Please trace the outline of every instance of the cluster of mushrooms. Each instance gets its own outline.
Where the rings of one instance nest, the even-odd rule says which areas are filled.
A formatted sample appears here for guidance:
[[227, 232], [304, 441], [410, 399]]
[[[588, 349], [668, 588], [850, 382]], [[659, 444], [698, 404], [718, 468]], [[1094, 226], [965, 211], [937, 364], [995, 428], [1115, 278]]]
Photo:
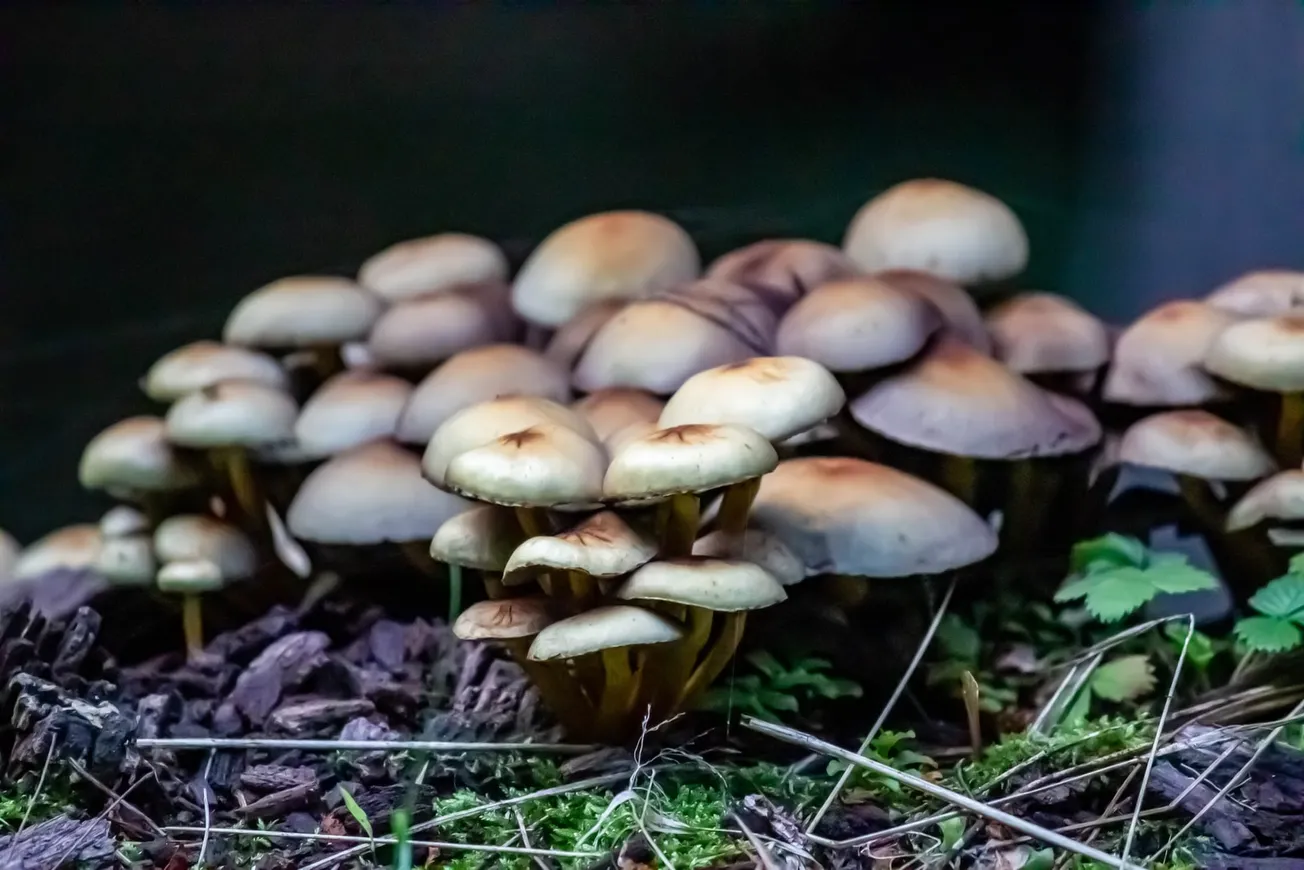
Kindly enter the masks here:
[[[550, 233], [515, 273], [494, 242], [454, 232], [399, 243], [366, 260], [356, 277], [300, 276], [280, 279], [244, 297], [228, 317], [221, 342], [198, 341], [159, 358], [141, 382], [161, 413], [119, 421], [91, 440], [81, 460], [81, 483], [120, 502], [99, 523], [67, 527], [20, 551], [5, 543], [5, 583], [36, 583], [55, 568], [95, 571], [105, 584], [149, 587], [181, 596], [188, 649], [202, 651], [201, 596], [238, 581], [340, 576], [377, 583], [361, 554], [391, 546], [425, 576], [405, 583], [443, 588], [459, 636], [499, 643], [529, 672], [543, 698], [575, 737], [615, 740], [691, 705], [731, 661], [749, 612], [782, 604], [792, 587], [814, 578], [919, 578], [1064, 554], [1124, 462], [1169, 471], [1207, 534], [1245, 551], [1298, 544], [1304, 511], [1304, 272], [1255, 271], [1198, 300], [1167, 302], [1119, 331], [1064, 297], [1016, 290], [1029, 250], [1018, 217], [997, 198], [954, 182], [921, 178], [890, 187], [855, 214], [841, 247], [808, 240], [765, 240], [722, 256], [703, 270], [693, 239], [670, 219], [637, 210], [590, 214]], [[463, 602], [465, 574], [479, 581]]]

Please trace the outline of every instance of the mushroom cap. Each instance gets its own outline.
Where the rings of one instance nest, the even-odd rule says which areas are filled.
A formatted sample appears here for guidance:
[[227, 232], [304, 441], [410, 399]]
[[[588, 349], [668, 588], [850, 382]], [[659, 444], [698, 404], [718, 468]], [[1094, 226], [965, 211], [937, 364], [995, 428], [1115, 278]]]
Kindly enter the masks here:
[[224, 587], [230, 578], [224, 576], [222, 568], [212, 561], [201, 559], [195, 559], [167, 563], [160, 568], [155, 578], [155, 583], [161, 591], [180, 594], [195, 594], [217, 591]]
[[530, 396], [510, 396], [475, 404], [452, 415], [430, 437], [422, 461], [425, 477], [437, 486], [442, 486], [448, 465], [459, 454], [490, 443], [505, 435], [537, 425], [552, 424], [570, 428], [588, 440], [596, 442], [598, 437], [584, 417], [567, 407], [545, 398]]
[[982, 314], [972, 296], [960, 285], [927, 272], [907, 270], [887, 270], [877, 273], [873, 277], [898, 289], [918, 295], [931, 303], [942, 316], [944, 331], [960, 339], [982, 353], [991, 355], [992, 345]]
[[637, 570], [615, 591], [616, 598], [624, 600], [653, 600], [704, 608], [714, 611], [733, 612], [765, 608], [785, 600], [787, 595], [779, 581], [758, 564], [743, 560], [690, 557], [650, 562]]
[[963, 502], [936, 486], [889, 467], [857, 459], [812, 457], [783, 461], [774, 472], [763, 478], [751, 512], [752, 523], [779, 538], [801, 559], [810, 574], [829, 573], [871, 577], [898, 577], [938, 574], [976, 563], [996, 552], [997, 533]]
[[569, 374], [537, 352], [518, 345], [492, 344], [463, 351], [450, 358], [423, 379], [413, 393], [398, 423], [398, 440], [414, 444], [426, 444], [440, 427], [458, 412], [479, 403], [506, 396], [539, 396], [563, 403], [570, 402]]
[[1249, 272], [1217, 288], [1205, 297], [1205, 303], [1238, 316], [1263, 317], [1288, 313], [1291, 309], [1304, 307], [1304, 271], [1274, 269]]
[[1115, 344], [1112, 364], [1104, 382], [1102, 395], [1107, 402], [1138, 406], [1172, 406], [1197, 405], [1224, 397], [1226, 392], [1201, 366], [1217, 336], [1237, 319], [1233, 315], [1199, 301], [1179, 300], [1159, 306], [1138, 319], [1120, 334]]
[[490, 442], [458, 454], [448, 463], [442, 483], [443, 487], [473, 499], [508, 506], [528, 506], [565, 508], [598, 504], [602, 497], [602, 483], [607, 464], [607, 456], [602, 446], [567, 427], [554, 424], [537, 424], [501, 436]]
[[431, 542], [430, 555], [434, 560], [471, 569], [492, 572], [503, 572], [515, 548], [522, 541], [520, 526], [511, 511], [492, 505], [477, 505], [446, 520], [436, 531]]
[[99, 524], [100, 533], [104, 539], [133, 536], [150, 531], [148, 518], [140, 511], [128, 505], [117, 505], [105, 512], [101, 518]]
[[1108, 330], [1104, 323], [1071, 300], [1055, 294], [1038, 292], [1020, 294], [998, 305], [987, 314], [986, 323], [994, 343], [996, 357], [1013, 370], [1022, 374], [1077, 372], [1094, 372], [1109, 362], [1112, 346]]
[[1243, 321], [1230, 325], [1216, 337], [1204, 361], [1207, 370], [1229, 381], [1256, 389], [1281, 393], [1304, 392], [1304, 309], [1296, 313]]
[[1196, 409], [1162, 412], [1145, 418], [1126, 429], [1119, 447], [1118, 461], [1208, 480], [1231, 481], [1257, 480], [1276, 470], [1275, 462], [1252, 434], [1206, 411]]
[[513, 307], [526, 320], [545, 326], [558, 327], [592, 304], [603, 300], [642, 298], [697, 276], [701, 262], [691, 237], [676, 223], [660, 215], [639, 211], [614, 211], [590, 215], [566, 224], [549, 234], [525, 261], [512, 286]]
[[1277, 473], [1259, 482], [1242, 497], [1229, 512], [1226, 523], [1227, 530], [1233, 532], [1250, 528], [1267, 519], [1290, 522], [1304, 519], [1304, 470], [1292, 469]]
[[1016, 214], [1003, 202], [984, 192], [949, 180], [922, 178], [901, 182], [869, 200], [852, 218], [842, 246], [850, 258], [869, 272], [887, 269], [918, 269], [967, 285], [1004, 280], [1022, 272], [1028, 260], [1028, 237]]
[[363, 371], [345, 371], [330, 378], [305, 402], [294, 424], [292, 436], [304, 457], [326, 457], [377, 439], [394, 437], [399, 418], [414, 389], [408, 382], [395, 376]]
[[260, 447], [293, 440], [298, 409], [293, 398], [285, 391], [253, 381], [224, 381], [187, 395], [172, 405], [167, 414], [165, 422], [167, 439], [174, 444], [192, 448], [205, 448], [229, 446]]
[[658, 500], [675, 494], [703, 492], [761, 476], [773, 470], [778, 462], [777, 453], [771, 443], [760, 433], [742, 426], [727, 424], [693, 424], [660, 429], [626, 443], [612, 458], [606, 472], [603, 489], [607, 499], [627, 503]]
[[698, 539], [693, 545], [692, 555], [716, 558], [738, 558], [757, 564], [784, 586], [794, 585], [803, 581], [807, 575], [806, 568], [799, 557], [777, 536], [763, 529], [748, 528], [740, 539], [721, 530], [714, 531]]
[[729, 329], [691, 309], [667, 300], [649, 300], [628, 304], [598, 329], [576, 363], [572, 378], [577, 389], [587, 392], [616, 387], [639, 388], [658, 395], [669, 395], [694, 374], [707, 369], [754, 356], [757, 351]]
[[151, 536], [147, 534], [133, 534], [105, 539], [94, 563], [96, 571], [112, 584], [125, 586], [138, 585], [153, 585], [157, 569]]
[[845, 393], [832, 374], [817, 362], [794, 356], [756, 357], [701, 372], [688, 379], [669, 399], [657, 424], [663, 428], [702, 423], [734, 424], [749, 427], [772, 441], [779, 441], [804, 431], [836, 415], [846, 402]]
[[376, 365], [383, 367], [411, 368], [432, 367], [462, 351], [479, 346], [514, 340], [518, 332], [518, 323], [508, 305], [508, 285], [500, 283], [480, 285], [395, 304], [377, 319], [367, 340], [367, 347]]
[[223, 340], [232, 344], [259, 347], [282, 348], [333, 345], [365, 338], [384, 308], [379, 298], [349, 279], [335, 276], [292, 276], [275, 281], [252, 292], [239, 302], [228, 317], [223, 332]]
[[79, 570], [93, 567], [103, 543], [103, 537], [97, 524], [88, 523], [71, 525], [53, 531], [22, 549], [13, 566], [11, 576], [15, 579], [35, 578], [54, 570]]
[[583, 416], [592, 427], [598, 439], [612, 451], [617, 444], [623, 444], [633, 432], [643, 434], [650, 429], [654, 429], [664, 407], [664, 402], [646, 391], [629, 388], [609, 388], [592, 393], [572, 404], [571, 408]]
[[539, 632], [529, 650], [528, 659], [535, 661], [572, 658], [608, 649], [664, 643], [675, 641], [684, 636], [684, 630], [679, 624], [653, 611], [629, 605], [612, 605], [594, 608], [569, 618], [552, 623]]
[[225, 380], [247, 380], [261, 382], [273, 387], [284, 388], [288, 387], [288, 377], [280, 363], [269, 355], [247, 348], [205, 340], [191, 343], [170, 352], [159, 358], [149, 369], [143, 380], [142, 387], [149, 398], [161, 402], [171, 402], [193, 392]]
[[790, 309], [779, 325], [775, 345], [780, 354], [805, 357], [837, 373], [862, 372], [903, 362], [917, 355], [944, 321], [937, 308], [921, 295], [907, 292], [876, 278], [862, 277], [827, 283], [810, 292]]
[[153, 536], [154, 552], [159, 561], [165, 563], [190, 562], [207, 562], [215, 566], [225, 580], [232, 580], [252, 576], [258, 567], [258, 557], [253, 545], [246, 535], [234, 526], [211, 517], [200, 515], [176, 515], [160, 523]]
[[194, 472], [177, 454], [167, 437], [164, 420], [153, 416], [138, 416], [125, 419], [111, 425], [92, 438], [81, 455], [78, 474], [81, 485], [87, 489], [103, 489], [129, 496], [134, 493], [184, 489], [198, 484], [198, 479]]
[[390, 441], [376, 441], [340, 453], [310, 473], [295, 496], [286, 515], [289, 530], [296, 538], [325, 544], [368, 545], [383, 543], [428, 540], [445, 521], [470, 506], [464, 499], [433, 487], [422, 477], [420, 459]]
[[544, 628], [556, 621], [553, 615], [554, 603], [545, 596], [479, 601], [462, 612], [454, 622], [453, 633], [462, 640], [500, 640], [521, 639], [535, 636]]
[[388, 302], [399, 302], [425, 295], [443, 293], [465, 286], [488, 282], [505, 282], [510, 274], [507, 256], [495, 243], [487, 239], [469, 234], [449, 232], [398, 242], [373, 255], [362, 264], [358, 274], [358, 283]]
[[627, 304], [624, 300], [606, 300], [588, 306], [557, 329], [549, 340], [543, 354], [551, 361], [568, 370], [572, 370], [596, 333]]
[[727, 253], [715, 260], [706, 272], [706, 276], [750, 287], [766, 288], [793, 302], [807, 293], [829, 282], [851, 278], [862, 271], [846, 254], [833, 245], [805, 239], [777, 239], [761, 241]]
[[555, 570], [576, 571], [602, 578], [624, 575], [653, 559], [658, 551], [656, 543], [638, 533], [613, 511], [603, 511], [593, 515], [574, 527], [558, 534], [531, 537], [519, 545], [512, 554], [504, 571], [503, 582], [507, 585], [517, 585], [527, 582], [540, 574]]
[[1088, 410], [1070, 398], [1054, 396], [951, 336], [941, 339], [928, 354], [902, 372], [884, 379], [850, 404], [851, 415], [861, 425], [895, 441], [931, 451], [974, 458], [1008, 460], [1076, 453], [1096, 444], [1101, 436], [1100, 426]]

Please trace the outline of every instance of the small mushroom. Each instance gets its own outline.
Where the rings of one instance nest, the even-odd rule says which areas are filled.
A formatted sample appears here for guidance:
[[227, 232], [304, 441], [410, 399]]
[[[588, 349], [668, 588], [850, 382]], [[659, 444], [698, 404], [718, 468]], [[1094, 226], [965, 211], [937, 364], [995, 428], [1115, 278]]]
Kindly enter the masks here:
[[402, 302], [394, 305], [378, 318], [370, 333], [367, 346], [375, 365], [404, 372], [426, 373], [433, 367], [463, 351], [481, 346], [511, 341], [518, 337], [520, 325], [509, 304], [509, 289], [505, 283], [488, 283]]
[[155, 401], [169, 403], [191, 393], [225, 380], [251, 380], [284, 389], [288, 388], [287, 372], [276, 359], [266, 354], [247, 348], [206, 340], [188, 344], [164, 355], [153, 364], [143, 379], [142, 386], [146, 394]]
[[1099, 372], [1110, 360], [1112, 344], [1108, 330], [1103, 322], [1069, 299], [1050, 293], [1024, 293], [1011, 298], [992, 309], [985, 320], [994, 343], [996, 357], [1012, 370], [1048, 388], [1060, 387], [1063, 391], [1090, 392]]
[[590, 424], [598, 438], [610, 452], [615, 452], [625, 441], [656, 428], [656, 424], [664, 408], [664, 402], [646, 391], [628, 388], [610, 388], [594, 392], [572, 404], [571, 409], [582, 415]]
[[1285, 314], [1296, 308], [1304, 308], [1304, 272], [1279, 269], [1251, 271], [1217, 288], [1205, 297], [1206, 304], [1238, 316], [1253, 317], [1264, 317]]
[[81, 456], [78, 473], [80, 483], [86, 489], [106, 491], [115, 497], [140, 502], [152, 513], [162, 514], [162, 502], [167, 495], [196, 486], [200, 480], [194, 468], [179, 455], [167, 437], [164, 420], [151, 416], [138, 416], [121, 420], [97, 434], [86, 446]]
[[34, 579], [52, 571], [63, 569], [77, 571], [93, 567], [103, 544], [103, 536], [97, 524], [90, 523], [66, 526], [51, 532], [23, 548], [12, 566], [11, 577], [16, 580]]
[[182, 620], [188, 658], [195, 661], [203, 652], [202, 594], [221, 590], [227, 583], [218, 565], [204, 559], [167, 563], [158, 570], [155, 582], [161, 592], [180, 595], [182, 599]]
[[203, 650], [201, 595], [221, 588], [230, 582], [252, 577], [258, 566], [257, 554], [250, 540], [234, 526], [204, 515], [179, 515], [163, 521], [154, 532], [153, 541], [154, 554], [161, 566], [156, 579], [161, 591], [180, 593], [183, 597], [183, 624], [188, 654], [193, 658]]
[[158, 566], [154, 555], [152, 537], [147, 533], [135, 533], [105, 538], [97, 556], [94, 567], [110, 584], [117, 586], [149, 586], [154, 584]]
[[1283, 466], [1299, 466], [1304, 456], [1304, 309], [1295, 313], [1243, 321], [1230, 325], [1215, 338], [1204, 361], [1205, 368], [1217, 376], [1242, 386], [1279, 395], [1280, 400], [1275, 439], [1275, 453]]
[[548, 359], [569, 371], [573, 369], [597, 332], [626, 305], [626, 301], [613, 299], [595, 303], [587, 306], [555, 331], [549, 340], [543, 352]]
[[845, 253], [833, 245], [805, 239], [773, 239], [757, 242], [724, 254], [712, 263], [706, 272], [706, 277], [761, 290], [768, 296], [779, 296], [790, 306], [808, 293], [829, 283], [852, 278], [860, 274], [861, 270]]
[[472, 499], [517, 508], [526, 535], [543, 533], [546, 521], [538, 509], [555, 507], [566, 509], [582, 508], [599, 504], [602, 498], [602, 482], [607, 463], [606, 453], [601, 445], [568, 427], [555, 424], [539, 424], [502, 435], [488, 443], [460, 453], [451, 459], [444, 474], [443, 487]]
[[504, 598], [502, 575], [515, 549], [524, 539], [519, 523], [510, 510], [493, 505], [477, 505], [446, 520], [436, 531], [431, 541], [429, 552], [432, 559], [446, 564], [459, 572], [464, 568], [483, 572], [486, 590], [492, 599]]
[[1228, 514], [1225, 527], [1229, 531], [1234, 532], [1252, 528], [1267, 520], [1295, 523], [1304, 520], [1304, 470], [1292, 469], [1279, 472], [1261, 481], [1252, 488], [1236, 503]]
[[619, 515], [611, 511], [602, 511], [591, 516], [576, 526], [555, 535], [543, 535], [528, 538], [514, 550], [504, 570], [503, 583], [509, 587], [557, 574], [564, 578], [569, 596], [580, 602], [591, 600], [597, 591], [594, 581], [606, 580], [627, 574], [654, 558], [657, 551], [656, 545], [630, 527]]
[[389, 303], [399, 303], [436, 294], [455, 292], [468, 286], [505, 282], [509, 274], [509, 264], [505, 255], [498, 245], [487, 239], [469, 234], [449, 232], [399, 242], [389, 246], [367, 259], [359, 270], [357, 282]]
[[151, 525], [149, 519], [144, 513], [129, 505], [118, 505], [105, 512], [99, 523], [99, 528], [104, 539], [124, 537], [150, 532]]
[[1236, 320], [1234, 315], [1197, 301], [1181, 300], [1162, 305], [1147, 313], [1122, 332], [1115, 343], [1113, 360], [1104, 382], [1102, 395], [1105, 401], [1116, 404], [1151, 408], [1196, 406], [1228, 398], [1230, 394], [1201, 367], [1216, 337]]
[[918, 296], [931, 303], [942, 316], [944, 332], [964, 342], [983, 354], [991, 355], [992, 349], [991, 341], [980, 310], [972, 297], [962, 286], [928, 272], [896, 269], [875, 273], [874, 278], [898, 289]]
[[295, 443], [304, 457], [321, 458], [340, 453], [374, 440], [394, 438], [400, 416], [411, 396], [412, 388], [409, 383], [395, 376], [362, 371], [347, 371], [331, 377], [305, 402], [294, 424], [293, 434]]

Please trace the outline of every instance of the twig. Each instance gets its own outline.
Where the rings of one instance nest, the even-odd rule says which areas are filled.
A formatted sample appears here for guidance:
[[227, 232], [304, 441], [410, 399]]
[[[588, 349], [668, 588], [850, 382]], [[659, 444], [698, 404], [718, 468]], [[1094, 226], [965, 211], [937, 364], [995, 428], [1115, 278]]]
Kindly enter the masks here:
[[[1105, 818], [1110, 816], [1121, 802], [1125, 793], [1135, 777], [1137, 771], [1135, 766], [1124, 779], [1099, 817]], [[1060, 870], [1065, 867], [1070, 859], [1069, 855], [1065, 853], [1060, 856], [1053, 865], [1052, 870]], [[1083, 842], [1089, 845], [1099, 833], [1099, 827], [1091, 830]]]
[[770, 853], [768, 848], [745, 823], [739, 814], [735, 812], [733, 816], [744, 836], [756, 852], [757, 863], [765, 870], [781, 870]]
[[[386, 836], [373, 838], [358, 836], [221, 827], [205, 828], [194, 826], [169, 826], [164, 829], [169, 833], [183, 833], [196, 834], [206, 832], [220, 836], [250, 837], [362, 844], [360, 851], [347, 850], [328, 856], [331, 864], [365, 851], [372, 845], [398, 845], [398, 838]], [[518, 847], [502, 845], [474, 844], [408, 839], [410, 845], [446, 850], [479, 851], [495, 853], [570, 858], [599, 858], [608, 856], [606, 852], [552, 850], [522, 846]], [[330, 866], [319, 862], [305, 866], [303, 870], [321, 866]]]
[[134, 743], [139, 749], [207, 750], [232, 749], [286, 751], [377, 751], [388, 752], [411, 751], [454, 753], [461, 752], [501, 752], [512, 751], [581, 755], [603, 748], [597, 745], [557, 744], [526, 742], [506, 742], [502, 743], [482, 742], [416, 741], [389, 740], [385, 741], [255, 738], [141, 738]]
[[148, 826], [152, 833], [160, 837], [165, 837], [165, 832], [146, 814], [136, 806], [122, 798], [118, 793], [95, 777], [88, 771], [75, 761], [67, 760], [66, 762], [77, 775], [110, 798], [116, 800], [124, 809], [129, 810], [139, 817]]
[[1045, 733], [1047, 726], [1055, 724], [1051, 720], [1056, 718], [1065, 704], [1071, 704], [1103, 660], [1103, 652], [1095, 654], [1090, 660], [1072, 665], [1050, 699], [1043, 705], [1036, 718], [1028, 730], [1037, 733]]
[[[518, 807], [513, 807], [512, 811], [517, 821], [520, 839], [523, 846], [527, 848], [533, 848], [529, 838], [528, 831], [523, 814], [520, 811]], [[533, 856], [534, 863], [542, 870], [551, 870], [551, 865], [547, 862], [543, 856], [536, 856]]]
[[210, 750], [201, 780], [204, 821], [204, 833], [196, 863], [200, 868], [204, 865], [211, 827], [211, 811], [209, 797], [210, 790], [209, 779], [212, 765], [216, 755], [216, 750]]

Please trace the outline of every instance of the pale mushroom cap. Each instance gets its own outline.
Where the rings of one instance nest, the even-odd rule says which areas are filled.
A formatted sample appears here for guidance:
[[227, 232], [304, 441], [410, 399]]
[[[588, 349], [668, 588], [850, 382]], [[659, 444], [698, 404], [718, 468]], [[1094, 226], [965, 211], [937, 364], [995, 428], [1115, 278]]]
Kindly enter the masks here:
[[660, 429], [628, 442], [612, 457], [602, 489], [609, 500], [625, 502], [651, 501], [676, 494], [702, 492], [761, 476], [773, 470], [778, 463], [777, 453], [771, 443], [759, 433], [745, 427], [735, 425], [693, 424]]
[[164, 420], [151, 416], [138, 416], [119, 421], [100, 432], [86, 446], [81, 456], [78, 474], [81, 485], [88, 489], [103, 489], [122, 494], [183, 489], [195, 485], [198, 480], [192, 469], [179, 458], [167, 437]]
[[419, 458], [391, 442], [378, 440], [341, 453], [314, 470], [303, 483], [287, 511], [287, 527], [296, 538], [325, 544], [367, 545], [389, 542], [425, 541], [445, 522], [470, 506], [465, 500], [436, 488], [422, 477]]
[[249, 538], [236, 527], [211, 517], [200, 515], [178, 515], [167, 519], [160, 523], [153, 536], [155, 556], [162, 563], [202, 561], [213, 564], [227, 581], [252, 576], [259, 565], [257, 554]]
[[843, 247], [851, 259], [868, 271], [888, 269], [920, 269], [966, 285], [1005, 280], [1023, 271], [1028, 259], [1028, 237], [1018, 218], [1006, 204], [986, 193], [952, 181], [937, 179], [914, 179], [895, 185], [867, 202], [856, 214], [848, 227]]
[[1197, 405], [1224, 397], [1225, 391], [1201, 366], [1217, 336], [1237, 320], [1233, 315], [1198, 301], [1180, 300], [1159, 306], [1137, 320], [1120, 334], [1115, 344], [1112, 364], [1104, 382], [1102, 395], [1106, 401], [1126, 405], [1159, 407]]
[[233, 446], [257, 447], [293, 440], [298, 409], [293, 398], [285, 391], [256, 382], [246, 381], [226, 381], [208, 387], [184, 397], [171, 406], [165, 419], [167, 439], [177, 445], [194, 448]]
[[785, 600], [787, 596], [780, 582], [759, 565], [750, 561], [699, 557], [650, 562], [637, 570], [616, 590], [616, 597], [623, 600], [653, 600], [704, 608], [715, 611], [732, 612], [765, 608]]
[[1247, 273], [1217, 288], [1205, 297], [1205, 302], [1212, 306], [1239, 316], [1264, 317], [1288, 313], [1291, 309], [1304, 307], [1304, 272], [1287, 270], [1260, 270]]
[[21, 547], [17, 540], [5, 530], [0, 529], [0, 583], [4, 583], [11, 577], [21, 551]]
[[657, 544], [634, 530], [612, 511], [603, 511], [588, 518], [576, 526], [558, 534], [532, 537], [520, 544], [512, 554], [505, 568], [503, 580], [506, 585], [515, 585], [529, 581], [539, 574], [552, 570], [575, 571], [602, 578], [620, 576], [634, 570], [656, 556]]
[[643, 298], [681, 282], [695, 278], [700, 270], [699, 256], [691, 237], [672, 220], [642, 211], [615, 211], [590, 215], [567, 224], [552, 232], [529, 256], [516, 277], [512, 290], [513, 307], [525, 319], [543, 326], [561, 326], [589, 305], [603, 300]]
[[894, 441], [936, 452], [976, 458], [1006, 460], [1077, 453], [1100, 441], [1101, 428], [1092, 414], [1073, 400], [1053, 395], [954, 338], [946, 338], [904, 372], [884, 379], [850, 404], [850, 413], [859, 424]]
[[191, 343], [170, 352], [157, 360], [147, 372], [142, 385], [146, 394], [155, 401], [171, 402], [185, 395], [225, 380], [248, 380], [261, 382], [273, 387], [286, 388], [288, 383], [287, 374], [279, 362], [271, 356], [251, 349], [204, 340]]
[[538, 396], [562, 403], [570, 402], [569, 373], [537, 352], [521, 346], [505, 344], [494, 344], [463, 351], [450, 358], [421, 381], [414, 391], [399, 421], [397, 433], [400, 441], [413, 444], [426, 444], [438, 428], [460, 411], [479, 403], [506, 396]]
[[197, 594], [221, 590], [229, 579], [238, 579], [224, 576], [222, 568], [214, 562], [202, 559], [195, 559], [168, 563], [160, 568], [155, 578], [156, 584], [161, 591], [180, 594]]
[[518, 334], [518, 324], [509, 306], [507, 284], [486, 284], [424, 298], [401, 302], [389, 308], [376, 322], [369, 335], [367, 347], [377, 366], [413, 369], [432, 367], [462, 351], [489, 344], [511, 341]]
[[705, 371], [691, 377], [668, 400], [658, 423], [663, 428], [700, 423], [741, 425], [758, 432], [772, 441], [779, 441], [806, 430], [836, 415], [846, 402], [844, 391], [830, 372], [818, 363], [796, 356], [756, 357]]
[[12, 577], [16, 579], [34, 578], [55, 570], [79, 570], [93, 567], [104, 540], [97, 524], [75, 524], [58, 529], [46, 535], [22, 549], [12, 569]]
[[860, 273], [860, 268], [842, 251], [833, 245], [804, 239], [778, 239], [761, 241], [727, 253], [715, 260], [706, 272], [706, 276], [752, 287], [763, 287], [778, 293], [792, 301], [829, 282], [850, 278]]
[[573, 368], [597, 332], [627, 304], [622, 300], [608, 300], [587, 306], [579, 313], [557, 329], [549, 340], [543, 354], [551, 361], [568, 370]]
[[1304, 519], [1304, 471], [1293, 469], [1280, 472], [1256, 484], [1235, 505], [1228, 514], [1226, 525], [1227, 531], [1237, 531], [1252, 527], [1265, 520], [1273, 520], [1291, 522]]
[[1179, 410], [1151, 415], [1127, 428], [1119, 447], [1119, 461], [1209, 480], [1230, 481], [1256, 480], [1272, 473], [1276, 467], [1272, 458], [1250, 433], [1210, 413], [1200, 410]]
[[431, 542], [430, 556], [437, 561], [481, 571], [500, 572], [504, 570], [516, 546], [521, 542], [522, 536], [519, 524], [510, 510], [492, 505], [478, 505], [445, 521], [436, 531]]
[[552, 601], [545, 597], [528, 597], [489, 601], [483, 601], [473, 604], [460, 614], [453, 625], [453, 633], [459, 638], [465, 640], [508, 640], [532, 637], [554, 622]]
[[814, 361], [834, 372], [860, 372], [904, 362], [918, 354], [944, 322], [937, 308], [920, 295], [907, 292], [875, 278], [857, 278], [824, 284], [798, 301], [780, 322], [775, 345], [780, 354], [803, 357]]
[[252, 292], [239, 302], [228, 317], [223, 332], [224, 341], [233, 344], [260, 347], [283, 348], [341, 344], [366, 337], [383, 308], [381, 300], [349, 279], [332, 276], [292, 276], [275, 281]]
[[664, 407], [664, 402], [646, 391], [629, 388], [609, 388], [592, 393], [572, 404], [571, 408], [583, 416], [591, 425], [599, 440], [611, 448], [613, 441], [618, 442], [622, 440], [622, 433], [628, 433], [630, 428], [650, 426], [654, 429]]
[[293, 437], [304, 457], [323, 457], [332, 455], [376, 439], [393, 437], [401, 414], [412, 394], [412, 386], [403, 379], [385, 374], [356, 371], [347, 371], [327, 379], [304, 404], [294, 424]]
[[594, 608], [572, 617], [551, 624], [541, 630], [530, 647], [528, 658], [535, 661], [571, 658], [608, 649], [672, 642], [681, 638], [685, 632], [679, 624], [653, 611], [629, 605], [612, 605]]
[[449, 462], [459, 454], [490, 443], [505, 435], [537, 425], [552, 424], [570, 428], [588, 440], [596, 442], [598, 437], [584, 417], [567, 407], [549, 399], [529, 396], [512, 396], [475, 404], [450, 416], [434, 433], [429, 440], [422, 460], [424, 475], [437, 486], [442, 485]]
[[151, 537], [147, 534], [135, 534], [105, 539], [95, 561], [95, 569], [111, 583], [117, 585], [153, 585], [157, 569]]
[[693, 544], [692, 555], [717, 558], [738, 558], [757, 564], [784, 586], [794, 585], [803, 581], [807, 575], [806, 569], [800, 558], [776, 535], [761, 529], [748, 528], [740, 539], [719, 529], [700, 538]]
[[804, 458], [786, 461], [763, 479], [751, 513], [752, 523], [781, 539], [802, 561], [811, 574], [830, 573], [872, 577], [901, 577], [942, 573], [979, 562], [997, 550], [997, 536], [990, 526], [960, 500], [934, 485], [891, 468], [855, 458]]
[[1071, 300], [1051, 293], [1024, 293], [1005, 301], [989, 312], [986, 322], [994, 343], [996, 357], [1015, 371], [1023, 374], [1093, 372], [1108, 363], [1111, 353], [1111, 340], [1104, 323]]
[[131, 536], [141, 534], [149, 531], [149, 523], [147, 517], [140, 511], [128, 505], [117, 505], [105, 512], [101, 518], [99, 525], [100, 532], [105, 539]]
[[429, 294], [443, 293], [463, 286], [488, 282], [505, 282], [509, 274], [509, 264], [503, 251], [489, 239], [462, 233], [443, 233], [435, 235], [398, 242], [373, 255], [363, 263], [358, 274], [358, 283], [389, 302], [397, 302]]
[[598, 329], [575, 365], [573, 381], [577, 389], [587, 392], [616, 387], [639, 388], [658, 395], [667, 395], [675, 391], [691, 376], [701, 371], [754, 356], [757, 351], [726, 328], [679, 304], [660, 299], [629, 304]]
[[920, 296], [932, 304], [943, 317], [943, 330], [967, 343], [982, 353], [990, 355], [992, 351], [991, 339], [981, 312], [973, 298], [964, 288], [953, 282], [925, 272], [906, 270], [887, 270], [872, 276], [900, 290]]
[[1304, 391], [1304, 309], [1297, 313], [1244, 321], [1230, 325], [1214, 340], [1204, 364], [1207, 370], [1233, 383], [1269, 392], [1290, 393]]
[[444, 474], [443, 487], [474, 499], [507, 506], [570, 507], [598, 504], [602, 497], [602, 483], [607, 464], [606, 452], [601, 445], [584, 437], [572, 429], [554, 424], [540, 424], [503, 435], [489, 443], [461, 453], [451, 459]]

